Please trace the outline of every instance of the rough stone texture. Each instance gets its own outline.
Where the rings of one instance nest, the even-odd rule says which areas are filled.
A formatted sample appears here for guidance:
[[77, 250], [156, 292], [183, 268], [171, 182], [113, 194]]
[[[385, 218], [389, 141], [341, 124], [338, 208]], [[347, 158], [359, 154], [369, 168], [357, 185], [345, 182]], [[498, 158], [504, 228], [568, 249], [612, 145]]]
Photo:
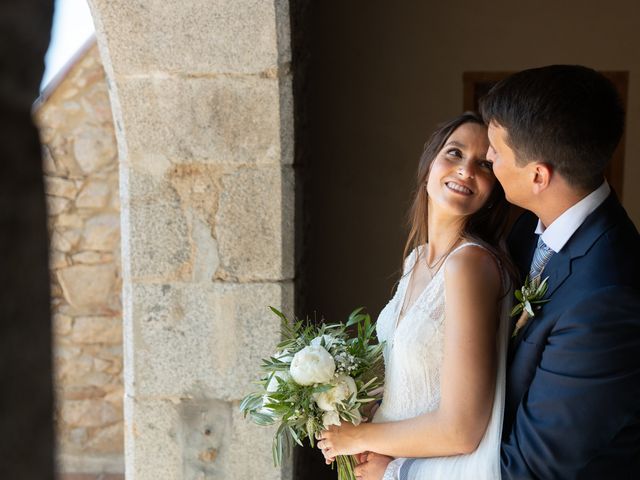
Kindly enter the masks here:
[[108, 136], [104, 136], [104, 128], [83, 126], [73, 133], [74, 139], [73, 152], [76, 162], [86, 175], [99, 170], [106, 165], [113, 165], [117, 155], [117, 148], [112, 138]]
[[47, 194], [51, 196], [63, 197], [69, 199], [75, 199], [77, 192], [76, 184], [72, 181], [57, 177], [49, 178], [46, 186], [47, 188]]
[[[122, 345], [122, 322], [120, 318], [112, 317], [77, 317], [73, 324], [72, 335], [72, 339], [75, 343], [100, 344], [100, 343]], [[98, 363], [101, 359], [95, 359]]]
[[154, 399], [137, 400], [127, 397], [128, 409], [136, 420], [127, 423], [128, 434], [136, 437], [137, 441], [127, 443], [128, 454], [137, 459], [131, 470], [127, 472], [127, 477], [193, 480], [204, 480], [253, 479], [278, 480], [289, 477], [289, 473], [274, 467], [270, 447], [274, 429], [257, 427], [247, 423], [239, 412], [237, 402], [228, 402], [200, 397], [162, 400]]
[[[232, 424], [233, 434], [228, 443], [229, 455], [227, 466], [229, 472], [234, 473], [223, 478], [262, 478], [276, 480], [292, 479], [291, 463], [285, 462], [281, 469], [277, 469], [273, 465], [272, 451], [264, 446], [271, 445], [274, 430], [263, 427], [258, 427], [246, 421], [239, 410], [239, 402], [234, 402], [232, 410]], [[247, 462], [246, 452], [252, 452], [251, 462]]]
[[125, 436], [127, 440], [125, 444], [127, 463], [126, 477], [134, 479], [182, 479], [182, 448], [178, 440], [178, 432], [180, 428], [180, 423], [176, 408], [179, 399], [142, 399], [138, 400], [127, 395], [125, 399]]
[[59, 284], [62, 288], [66, 302], [80, 312], [94, 311], [101, 312], [108, 312], [113, 304], [112, 297], [116, 283], [116, 265], [110, 265], [74, 265], [57, 271]]
[[50, 230], [52, 234], [50, 263], [53, 299], [54, 371], [57, 405], [56, 425], [58, 446], [58, 468], [63, 477], [78, 474], [122, 473], [124, 468], [122, 321], [120, 266], [120, 213], [113, 200], [119, 198], [117, 154], [113, 124], [105, 78], [96, 45], [83, 52], [60, 83], [48, 87], [37, 103], [36, 117], [44, 149], [45, 180], [47, 195]]
[[[123, 123], [126, 129], [128, 153], [132, 156], [141, 155], [143, 163], [148, 156], [163, 155], [176, 162], [190, 162], [194, 160], [211, 163], [291, 163], [292, 157], [281, 145], [280, 87], [278, 79], [252, 76], [231, 77], [221, 76], [194, 78], [187, 81], [179, 77], [154, 76], [150, 78], [128, 78], [118, 79], [117, 86], [121, 103]], [[285, 102], [283, 113], [285, 118], [291, 114], [290, 109]]]
[[130, 229], [130, 243], [125, 246], [130, 248], [126, 256], [130, 258], [131, 270], [136, 279], [151, 281], [161, 281], [165, 279], [172, 281], [187, 279], [192, 269], [191, 256], [192, 247], [189, 237], [188, 223], [182, 210], [177, 202], [168, 202], [162, 198], [157, 201], [141, 203], [132, 206], [130, 210], [123, 209], [123, 214], [128, 214]]
[[104, 213], [92, 217], [86, 220], [85, 225], [82, 247], [84, 251], [114, 251], [119, 247], [120, 229], [119, 215], [115, 213]]
[[133, 375], [136, 396], [170, 397], [183, 395], [196, 396], [201, 395], [226, 400], [241, 399], [250, 387], [250, 382], [258, 377], [260, 360], [270, 354], [273, 348], [280, 340], [279, 318], [272, 314], [266, 306], [271, 305], [290, 311], [291, 286], [274, 283], [248, 284], [215, 283], [193, 286], [186, 284], [172, 284], [139, 286], [134, 290], [132, 314], [140, 323], [135, 327], [137, 360]]
[[120, 474], [62, 474], [59, 478], [62, 480], [124, 480], [124, 475]]
[[[125, 0], [93, 0], [92, 4], [98, 30], [102, 30], [109, 45], [109, 50], [115, 74], [146, 74], [158, 72], [169, 72], [177, 74], [202, 75], [210, 74], [213, 66], [219, 73], [255, 73], [274, 70], [280, 64], [291, 61], [287, 30], [281, 27], [282, 19], [288, 18], [288, 0], [257, 1], [217, 0], [214, 4], [209, 0], [192, 0], [179, 6], [160, 0], [148, 0], [143, 3]], [[285, 35], [288, 42], [280, 40]]]
[[79, 208], [88, 208], [101, 209], [107, 206], [111, 192], [109, 184], [103, 181], [93, 181], [87, 183], [83, 188], [76, 201], [76, 206]]
[[218, 279], [237, 279], [242, 281], [260, 279], [274, 280], [293, 277], [293, 229], [294, 203], [293, 171], [285, 167], [281, 169], [267, 168], [239, 169], [223, 179], [224, 187], [216, 220], [216, 230], [219, 246], [221, 264], [216, 273]]
[[[120, 162], [125, 371], [125, 453], [127, 477], [133, 480], [235, 478], [287, 478], [288, 471], [271, 466], [271, 430], [255, 428], [239, 418], [237, 402], [250, 390], [262, 357], [270, 353], [280, 337], [278, 319], [269, 312], [267, 304], [292, 312], [293, 242], [293, 133], [288, 0], [230, 0], [182, 2], [90, 0], [110, 90]], [[68, 144], [45, 154], [46, 165], [59, 163], [73, 175], [83, 171], [87, 162], [68, 160]], [[70, 349], [66, 354], [84, 368], [81, 354]], [[201, 431], [208, 423], [218, 426], [208, 436]], [[247, 446], [256, 450], [251, 462], [246, 461]], [[85, 338], [73, 324], [70, 337]], [[100, 195], [92, 194], [93, 204], [103, 204]], [[92, 375], [104, 365], [94, 361]], [[72, 249], [65, 258], [78, 258]], [[78, 245], [86, 245], [85, 232]]]

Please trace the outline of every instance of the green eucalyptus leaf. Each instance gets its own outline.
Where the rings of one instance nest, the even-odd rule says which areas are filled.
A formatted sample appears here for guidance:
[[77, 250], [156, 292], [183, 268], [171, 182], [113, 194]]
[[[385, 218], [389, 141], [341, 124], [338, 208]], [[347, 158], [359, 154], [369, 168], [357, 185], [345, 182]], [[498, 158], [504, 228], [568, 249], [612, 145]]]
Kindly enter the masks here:
[[300, 446], [304, 446], [300, 439], [298, 435], [292, 427], [288, 427], [289, 432], [294, 441]]
[[347, 327], [359, 322], [360, 318], [358, 314], [364, 309], [364, 307], [360, 307], [352, 311], [348, 318], [348, 320], [346, 324]]
[[520, 304], [515, 305], [510, 314], [511, 317], [513, 317], [520, 314], [522, 312], [523, 308], [523, 304], [522, 303], [518, 303]]
[[330, 384], [325, 384], [323, 385], [319, 385], [313, 388], [312, 393], [321, 393], [326, 392], [334, 388], [334, 386]]

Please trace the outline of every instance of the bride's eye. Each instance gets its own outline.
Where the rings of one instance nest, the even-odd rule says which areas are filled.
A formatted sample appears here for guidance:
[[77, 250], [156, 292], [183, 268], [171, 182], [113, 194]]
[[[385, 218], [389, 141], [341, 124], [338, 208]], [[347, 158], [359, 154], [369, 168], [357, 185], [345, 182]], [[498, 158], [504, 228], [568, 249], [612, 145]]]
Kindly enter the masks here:
[[461, 158], [462, 157], [462, 153], [459, 149], [455, 148], [454, 148], [447, 150], [447, 152], [446, 152], [448, 156], [452, 156], [457, 158]]

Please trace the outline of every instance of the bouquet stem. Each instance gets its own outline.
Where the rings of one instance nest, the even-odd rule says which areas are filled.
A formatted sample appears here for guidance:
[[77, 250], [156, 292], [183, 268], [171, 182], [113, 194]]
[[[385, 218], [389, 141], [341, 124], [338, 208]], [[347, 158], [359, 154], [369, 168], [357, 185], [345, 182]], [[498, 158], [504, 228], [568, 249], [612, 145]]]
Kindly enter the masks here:
[[354, 469], [357, 464], [356, 457], [349, 455], [340, 455], [336, 457], [337, 468], [338, 470], [338, 480], [356, 480]]

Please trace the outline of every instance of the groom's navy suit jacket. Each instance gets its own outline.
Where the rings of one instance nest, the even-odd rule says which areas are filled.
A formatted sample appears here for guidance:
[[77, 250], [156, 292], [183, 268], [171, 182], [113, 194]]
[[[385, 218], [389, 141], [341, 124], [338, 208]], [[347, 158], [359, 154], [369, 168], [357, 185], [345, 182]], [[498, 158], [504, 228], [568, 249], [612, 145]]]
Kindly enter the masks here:
[[[640, 479], [640, 236], [613, 193], [584, 222], [561, 251], [552, 256], [543, 273], [543, 277], [549, 277], [548, 301], [511, 342], [508, 359], [506, 396], [501, 459], [503, 480], [520, 479]], [[527, 212], [517, 221], [509, 239], [511, 253], [522, 274], [528, 272], [537, 240], [534, 232], [537, 218]]]

